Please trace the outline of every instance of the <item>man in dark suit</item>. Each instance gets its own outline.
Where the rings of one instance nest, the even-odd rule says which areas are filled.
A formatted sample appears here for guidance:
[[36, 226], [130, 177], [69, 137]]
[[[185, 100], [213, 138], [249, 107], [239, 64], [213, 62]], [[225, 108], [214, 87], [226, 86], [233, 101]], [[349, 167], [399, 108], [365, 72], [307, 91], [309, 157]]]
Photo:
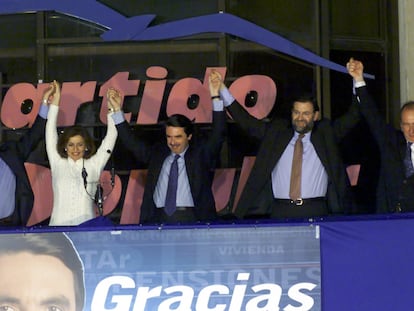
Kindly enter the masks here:
[[[114, 107], [115, 112], [113, 116], [118, 132], [118, 137], [133, 154], [137, 160], [147, 164], [148, 172], [141, 210], [140, 223], [162, 222], [167, 223], [187, 223], [212, 220], [216, 218], [215, 204], [211, 188], [215, 163], [219, 155], [225, 135], [226, 119], [223, 103], [220, 99], [219, 92], [220, 81], [215, 78], [217, 74], [213, 72], [210, 76], [210, 89], [213, 107], [213, 124], [211, 133], [206, 141], [195, 143], [193, 136], [193, 124], [187, 117], [178, 114], [170, 116], [165, 123], [165, 129], [166, 141], [160, 142], [150, 146], [144, 141], [138, 139], [133, 134], [120, 109], [120, 104]], [[179, 156], [177, 160], [178, 168], [178, 187], [175, 191], [174, 208], [172, 212], [167, 209], [167, 197], [170, 169], [177, 154]], [[120, 99], [115, 102], [120, 103]]]
[[[235, 211], [235, 215], [239, 218], [260, 217], [282, 218], [299, 218], [321, 216], [349, 212], [352, 207], [352, 200], [348, 192], [349, 183], [338, 146], [338, 142], [360, 119], [357, 105], [353, 105], [347, 114], [338, 119], [333, 123], [328, 120], [319, 120], [319, 107], [313, 98], [306, 96], [298, 97], [292, 101], [291, 120], [275, 119], [269, 122], [264, 122], [253, 117], [236, 101], [223, 84], [220, 90], [225, 106], [233, 118], [249, 135], [261, 143], [257, 153], [255, 162]], [[294, 155], [295, 144], [299, 136], [302, 140], [303, 150], [301, 170], [300, 193], [293, 196], [291, 192], [291, 171]]]
[[44, 136], [45, 127], [48, 109], [48, 100], [51, 95], [51, 88], [48, 88], [44, 93], [41, 107], [38, 115], [34, 123], [24, 136], [17, 141], [9, 141], [5, 142], [0, 145], [0, 187], [2, 194], [0, 205], [0, 225], [7, 225], [22, 226], [26, 225], [32, 211], [34, 201], [34, 197], [24, 164], [31, 153]]
[[396, 129], [385, 122], [374, 102], [368, 93], [365, 81], [363, 75], [363, 66], [362, 62], [351, 58], [347, 64], [347, 68], [354, 81], [354, 90], [355, 100], [359, 102], [362, 115], [366, 120], [371, 132], [379, 147], [381, 160], [380, 169], [380, 174], [377, 191], [377, 213], [398, 212], [414, 212], [414, 175], [412, 151], [414, 147], [412, 144], [414, 141], [414, 101], [406, 102], [401, 108], [400, 113], [400, 129]]

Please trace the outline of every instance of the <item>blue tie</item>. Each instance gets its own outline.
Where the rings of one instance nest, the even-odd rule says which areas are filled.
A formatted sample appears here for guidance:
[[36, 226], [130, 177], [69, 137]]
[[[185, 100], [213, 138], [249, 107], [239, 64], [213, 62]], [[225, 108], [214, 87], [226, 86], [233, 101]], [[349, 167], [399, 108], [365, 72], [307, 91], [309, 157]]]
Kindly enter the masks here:
[[404, 159], [404, 162], [406, 170], [406, 177], [409, 177], [414, 174], [414, 169], [411, 156], [411, 148], [412, 142], [408, 142], [407, 145], [406, 155]]
[[170, 216], [176, 211], [176, 198], [177, 194], [178, 176], [178, 165], [177, 161], [180, 156], [176, 154], [173, 161], [171, 165], [168, 183], [168, 185], [165, 203], [164, 209], [166, 214]]

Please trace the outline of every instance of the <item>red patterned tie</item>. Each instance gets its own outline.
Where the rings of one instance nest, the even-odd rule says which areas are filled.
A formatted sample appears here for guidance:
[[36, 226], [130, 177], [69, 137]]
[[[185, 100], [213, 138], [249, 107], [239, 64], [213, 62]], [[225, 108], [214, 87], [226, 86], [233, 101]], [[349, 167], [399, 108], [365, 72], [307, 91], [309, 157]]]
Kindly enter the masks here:
[[293, 155], [291, 175], [290, 186], [290, 190], [289, 195], [292, 200], [296, 200], [301, 198], [301, 181], [302, 169], [303, 147], [302, 139], [304, 136], [304, 134], [300, 134], [297, 139], [294, 146], [294, 151]]

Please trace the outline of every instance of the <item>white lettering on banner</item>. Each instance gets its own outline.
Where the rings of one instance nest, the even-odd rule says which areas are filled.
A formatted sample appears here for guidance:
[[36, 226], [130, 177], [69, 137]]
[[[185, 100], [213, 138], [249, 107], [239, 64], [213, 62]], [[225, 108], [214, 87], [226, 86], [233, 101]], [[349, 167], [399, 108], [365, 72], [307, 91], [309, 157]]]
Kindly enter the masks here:
[[93, 250], [88, 250], [86, 251], [81, 251], [80, 253], [83, 259], [84, 266], [88, 268], [94, 267], [96, 269], [108, 269], [126, 268], [127, 264], [131, 259], [131, 254], [117, 254], [111, 251], [107, 250], [98, 253], [97, 251]]
[[[310, 292], [318, 285], [308, 282], [302, 282], [294, 284], [288, 289], [287, 295], [295, 304], [289, 304], [280, 309], [280, 301], [284, 291], [280, 285], [272, 283], [255, 284], [249, 288], [247, 284], [236, 284], [233, 289], [223, 284], [212, 284], [200, 289], [197, 295], [191, 286], [181, 285], [176, 285], [168, 287], [157, 286], [152, 288], [148, 287], [137, 287], [135, 282], [130, 276], [108, 276], [97, 284], [91, 303], [91, 311], [146, 311], [149, 303], [155, 303], [149, 299], [156, 298], [160, 301], [156, 309], [152, 306], [152, 310], [168, 311], [173, 310], [192, 311], [191, 306], [195, 304], [195, 311], [240, 311], [245, 302], [245, 311], [256, 311], [260, 310], [275, 311], [310, 311], [314, 304], [313, 298], [302, 291]], [[247, 281], [250, 277], [250, 273], [244, 272], [237, 275], [237, 281]], [[231, 299], [224, 303], [217, 298]], [[135, 298], [131, 292], [132, 288], [136, 290]]]
[[276, 246], [274, 245], [248, 245], [244, 246], [227, 246], [219, 247], [219, 250], [220, 254], [225, 255], [241, 255], [268, 254], [282, 254], [285, 252], [284, 247], [283, 245]]

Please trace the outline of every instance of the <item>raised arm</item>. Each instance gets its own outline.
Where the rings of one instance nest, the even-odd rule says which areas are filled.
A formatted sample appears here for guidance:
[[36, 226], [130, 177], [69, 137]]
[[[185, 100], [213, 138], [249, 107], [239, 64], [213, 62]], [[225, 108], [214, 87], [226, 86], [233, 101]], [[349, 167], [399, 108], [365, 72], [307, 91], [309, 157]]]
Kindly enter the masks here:
[[51, 87], [50, 87], [44, 91], [42, 98], [42, 102], [39, 111], [38, 115], [35, 121], [32, 126], [19, 141], [16, 146], [20, 155], [23, 159], [27, 159], [32, 151], [36, 148], [37, 144], [45, 137], [45, 126], [48, 112], [49, 104], [49, 98], [52, 91]]
[[109, 96], [115, 96], [113, 100], [108, 101], [108, 106], [110, 110], [113, 110], [112, 118], [118, 131], [118, 135], [120, 140], [127, 149], [133, 153], [135, 158], [139, 161], [146, 163], [148, 163], [150, 157], [150, 153], [148, 151], [148, 146], [146, 142], [142, 140], [137, 139], [132, 130], [129, 124], [125, 119], [121, 107], [121, 98], [115, 92], [111, 91]]
[[337, 138], [341, 139], [345, 137], [362, 119], [361, 111], [360, 110], [360, 106], [357, 101], [356, 98], [352, 98], [352, 102], [347, 111], [347, 112], [342, 115], [333, 122], [335, 133]]
[[231, 116], [236, 123], [251, 137], [261, 141], [265, 134], [267, 127], [267, 123], [252, 116], [238, 103], [228, 89], [224, 84], [220, 77], [221, 84], [220, 85], [220, 95], [224, 102], [224, 105]]
[[60, 157], [57, 150], [57, 143], [58, 139], [57, 128], [57, 118], [59, 110], [60, 98], [61, 95], [59, 83], [55, 80], [54, 80], [46, 91], [43, 97], [43, 102], [50, 102], [50, 105], [48, 115], [48, 119], [46, 125], [46, 149], [49, 161], [52, 164], [55, 159]]
[[[209, 76], [209, 87], [212, 104], [213, 116], [212, 131], [210, 136], [205, 147], [206, 151], [210, 154], [210, 158], [214, 159], [219, 154], [226, 135], [226, 116], [224, 110], [224, 104], [219, 92], [223, 85], [221, 80], [221, 76], [216, 70], [212, 70]], [[214, 166], [213, 162], [211, 165]]]
[[348, 72], [353, 79], [355, 92], [355, 101], [359, 104], [361, 112], [363, 116], [367, 122], [371, 132], [376, 140], [379, 144], [380, 148], [384, 145], [382, 143], [387, 136], [389, 129], [384, 119], [381, 115], [375, 103], [368, 92], [364, 79], [363, 75], [364, 71], [364, 67], [362, 62], [351, 58], [346, 65]]
[[98, 165], [102, 170], [105, 165], [110, 157], [113, 151], [116, 141], [118, 134], [114, 121], [112, 117], [115, 111], [120, 111], [121, 97], [121, 93], [117, 90], [113, 88], [109, 88], [106, 95], [107, 99], [108, 110], [107, 119], [107, 129], [106, 134], [101, 143], [94, 158], [94, 162], [96, 160]]

